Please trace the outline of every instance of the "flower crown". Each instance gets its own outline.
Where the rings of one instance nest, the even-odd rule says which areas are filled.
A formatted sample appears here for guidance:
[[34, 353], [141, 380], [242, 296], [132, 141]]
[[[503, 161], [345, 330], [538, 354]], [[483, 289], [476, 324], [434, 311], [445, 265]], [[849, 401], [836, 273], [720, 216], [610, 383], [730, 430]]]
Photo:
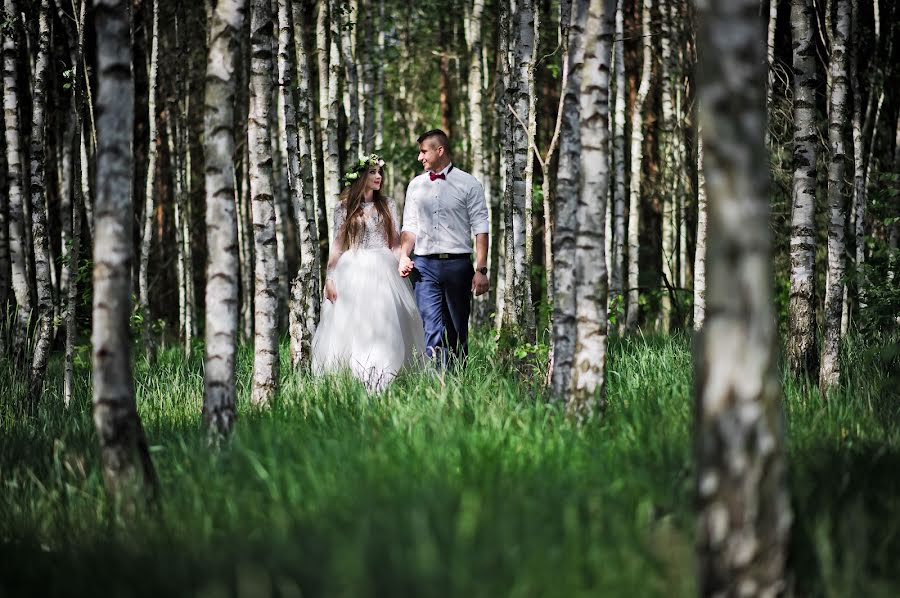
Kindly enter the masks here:
[[357, 163], [346, 172], [342, 178], [342, 183], [344, 187], [349, 186], [359, 178], [362, 173], [370, 168], [379, 167], [384, 167], [385, 161], [377, 154], [374, 153], [360, 159]]

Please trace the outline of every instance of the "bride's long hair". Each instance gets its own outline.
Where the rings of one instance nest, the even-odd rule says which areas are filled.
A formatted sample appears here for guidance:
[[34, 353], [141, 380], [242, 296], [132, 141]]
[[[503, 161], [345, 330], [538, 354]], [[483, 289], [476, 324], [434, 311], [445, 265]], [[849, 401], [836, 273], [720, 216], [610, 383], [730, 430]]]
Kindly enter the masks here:
[[[344, 223], [341, 231], [339, 231], [338, 242], [342, 250], [346, 250], [360, 242], [364, 234], [365, 227], [364, 216], [364, 200], [367, 177], [371, 168], [367, 166], [361, 173], [359, 177], [343, 190], [340, 196], [341, 206], [346, 210]], [[384, 228], [385, 237], [389, 247], [393, 247], [397, 240], [392, 216], [385, 197], [381, 194], [380, 190], [373, 190], [373, 203], [381, 218]], [[381, 173], [384, 177], [383, 167], [375, 166]]]

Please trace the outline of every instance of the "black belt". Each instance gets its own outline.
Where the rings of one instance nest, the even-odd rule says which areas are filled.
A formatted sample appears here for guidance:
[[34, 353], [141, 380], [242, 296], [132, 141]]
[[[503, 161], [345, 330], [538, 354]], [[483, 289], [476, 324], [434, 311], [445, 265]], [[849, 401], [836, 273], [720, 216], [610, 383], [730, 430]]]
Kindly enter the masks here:
[[430, 254], [419, 256], [421, 257], [441, 260], [462, 259], [470, 259], [471, 255], [470, 253], [437, 253], [435, 254]]

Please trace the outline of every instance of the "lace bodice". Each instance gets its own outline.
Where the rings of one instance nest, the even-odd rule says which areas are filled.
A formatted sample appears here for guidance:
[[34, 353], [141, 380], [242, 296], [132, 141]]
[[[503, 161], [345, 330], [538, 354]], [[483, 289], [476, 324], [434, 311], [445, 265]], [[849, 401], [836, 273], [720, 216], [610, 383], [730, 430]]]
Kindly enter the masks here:
[[[385, 238], [383, 221], [373, 202], [363, 202], [363, 207], [365, 218], [365, 231], [362, 239], [352, 249], [367, 249], [390, 248], [390, 241]], [[334, 227], [335, 235], [333, 247], [337, 249], [337, 240], [344, 223], [346, 215], [346, 210], [339, 202], [334, 209]], [[385, 198], [393, 221], [393, 227], [397, 238], [399, 239], [399, 224], [396, 205], [393, 199]]]

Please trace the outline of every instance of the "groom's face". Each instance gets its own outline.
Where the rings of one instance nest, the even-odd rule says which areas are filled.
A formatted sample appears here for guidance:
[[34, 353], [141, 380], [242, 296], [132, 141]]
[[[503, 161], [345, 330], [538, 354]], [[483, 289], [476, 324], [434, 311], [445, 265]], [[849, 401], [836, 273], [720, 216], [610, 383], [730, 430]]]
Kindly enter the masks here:
[[431, 138], [424, 140], [419, 147], [420, 151], [417, 159], [422, 163], [425, 170], [435, 170], [435, 167], [440, 165], [444, 152], [443, 147], [439, 146], [435, 139]]

